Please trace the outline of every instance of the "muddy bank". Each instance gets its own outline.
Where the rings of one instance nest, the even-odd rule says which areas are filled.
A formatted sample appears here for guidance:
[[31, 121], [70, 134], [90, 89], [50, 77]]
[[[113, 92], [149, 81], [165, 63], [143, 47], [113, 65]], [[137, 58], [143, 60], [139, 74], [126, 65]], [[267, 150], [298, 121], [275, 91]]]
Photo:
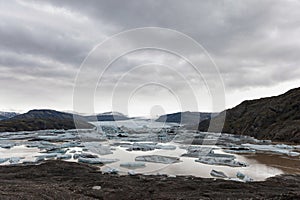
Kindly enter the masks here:
[[[226, 198], [235, 199], [248, 199], [252, 198], [257, 199], [293, 199], [300, 198], [300, 175], [287, 175], [270, 178], [263, 182], [243, 183], [229, 181], [188, 177], [167, 178], [163, 176], [144, 176], [140, 175], [132, 176], [104, 175], [99, 172], [97, 168], [82, 164], [59, 161], [48, 161], [40, 165], [24, 166], [0, 166], [0, 199], [222, 199]], [[95, 186], [101, 186], [101, 190], [99, 187], [92, 188]]]

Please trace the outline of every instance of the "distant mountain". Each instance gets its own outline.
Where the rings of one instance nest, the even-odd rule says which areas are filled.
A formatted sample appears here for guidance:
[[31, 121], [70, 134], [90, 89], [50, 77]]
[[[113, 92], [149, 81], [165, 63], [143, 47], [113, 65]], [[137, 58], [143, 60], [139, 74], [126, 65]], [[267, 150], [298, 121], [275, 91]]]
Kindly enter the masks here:
[[102, 113], [97, 115], [85, 116], [84, 118], [88, 121], [115, 121], [128, 120], [132, 118], [129, 118], [123, 114], [118, 112], [104, 112], [106, 113]]
[[6, 119], [8, 118], [2, 115], [0, 115], [0, 121]]
[[76, 125], [75, 127], [73, 115], [68, 113], [59, 112], [54, 110], [32, 110], [26, 113], [18, 115], [12, 118], [7, 119], [0, 121], [0, 132], [25, 131], [43, 130], [48, 129], [73, 129], [78, 128], [82, 129], [89, 128], [93, 128], [94, 126], [88, 123], [80, 116], [75, 115], [76, 121]]
[[0, 111], [0, 115], [6, 117], [7, 118], [11, 118], [16, 116], [20, 114], [19, 113], [13, 112], [8, 112]]
[[[246, 101], [231, 109], [226, 110], [226, 117], [222, 132], [236, 134], [252, 136], [259, 139], [270, 139], [275, 141], [300, 142], [300, 88], [296, 88], [278, 96]], [[210, 120], [205, 120], [199, 123], [199, 131], [207, 131]], [[218, 126], [222, 115], [225, 115], [225, 111], [211, 120]], [[215, 127], [213, 126], [209, 130], [214, 131]]]
[[161, 122], [170, 122], [184, 124], [188, 125], [192, 125], [197, 124], [202, 121], [208, 119], [217, 115], [216, 113], [212, 113], [196, 112], [176, 112], [178, 113], [174, 113], [160, 116], [156, 121]]

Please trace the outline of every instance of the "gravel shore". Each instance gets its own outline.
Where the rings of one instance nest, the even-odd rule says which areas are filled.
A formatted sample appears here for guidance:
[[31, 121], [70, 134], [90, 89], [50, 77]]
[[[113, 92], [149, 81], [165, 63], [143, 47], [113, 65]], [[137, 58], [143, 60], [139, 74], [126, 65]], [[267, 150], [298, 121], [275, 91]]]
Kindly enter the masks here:
[[300, 175], [284, 175], [270, 178], [262, 182], [243, 183], [230, 181], [181, 176], [175, 178], [162, 176], [147, 176], [141, 175], [129, 176], [125, 176], [102, 174], [99, 169], [89, 165], [53, 160], [37, 165], [15, 166], [0, 166], [0, 199], [300, 199]]

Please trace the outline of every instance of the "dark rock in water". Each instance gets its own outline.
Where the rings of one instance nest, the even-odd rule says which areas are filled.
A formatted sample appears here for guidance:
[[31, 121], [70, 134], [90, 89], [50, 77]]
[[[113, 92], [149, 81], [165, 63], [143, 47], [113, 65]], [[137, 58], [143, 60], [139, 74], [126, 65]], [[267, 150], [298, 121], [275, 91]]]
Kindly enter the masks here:
[[24, 114], [18, 115], [14, 117], [0, 121], [0, 132], [28, 131], [42, 130], [51, 129], [76, 129], [74, 128], [83, 129], [90, 129], [95, 127], [91, 124], [87, 123], [81, 116], [56, 111], [52, 110], [32, 110]]
[[208, 131], [209, 124], [211, 124], [209, 131], [213, 132], [218, 131], [221, 125], [222, 117], [226, 117], [222, 132], [234, 134], [247, 135], [263, 140], [294, 142], [299, 143], [300, 141], [300, 88], [296, 88], [278, 96], [246, 101], [231, 109], [229, 109], [223, 112], [218, 116], [210, 120], [205, 120], [199, 123], [199, 131]]

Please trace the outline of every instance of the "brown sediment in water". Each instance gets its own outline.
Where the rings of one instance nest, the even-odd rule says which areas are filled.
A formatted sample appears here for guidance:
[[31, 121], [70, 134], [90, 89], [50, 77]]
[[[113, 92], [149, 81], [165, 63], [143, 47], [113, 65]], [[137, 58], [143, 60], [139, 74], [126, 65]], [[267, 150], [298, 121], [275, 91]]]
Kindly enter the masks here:
[[290, 156], [267, 153], [255, 153], [257, 154], [249, 155], [245, 155], [246, 158], [255, 160], [256, 161], [262, 164], [264, 164], [271, 167], [277, 168], [281, 170], [285, 173], [290, 174], [300, 174], [300, 161], [299, 156], [293, 157]]
[[[187, 176], [182, 176], [174, 178], [162, 176], [150, 176], [138, 175], [132, 176], [104, 175], [99, 172], [98, 168], [83, 164], [59, 161], [48, 161], [40, 165], [22, 166], [0, 166], [0, 199], [229, 199], [296, 199], [300, 197], [300, 175], [284, 175], [270, 178], [265, 181], [260, 182], [244, 183]], [[101, 189], [98, 187], [91, 189], [95, 186], [101, 186]]]

